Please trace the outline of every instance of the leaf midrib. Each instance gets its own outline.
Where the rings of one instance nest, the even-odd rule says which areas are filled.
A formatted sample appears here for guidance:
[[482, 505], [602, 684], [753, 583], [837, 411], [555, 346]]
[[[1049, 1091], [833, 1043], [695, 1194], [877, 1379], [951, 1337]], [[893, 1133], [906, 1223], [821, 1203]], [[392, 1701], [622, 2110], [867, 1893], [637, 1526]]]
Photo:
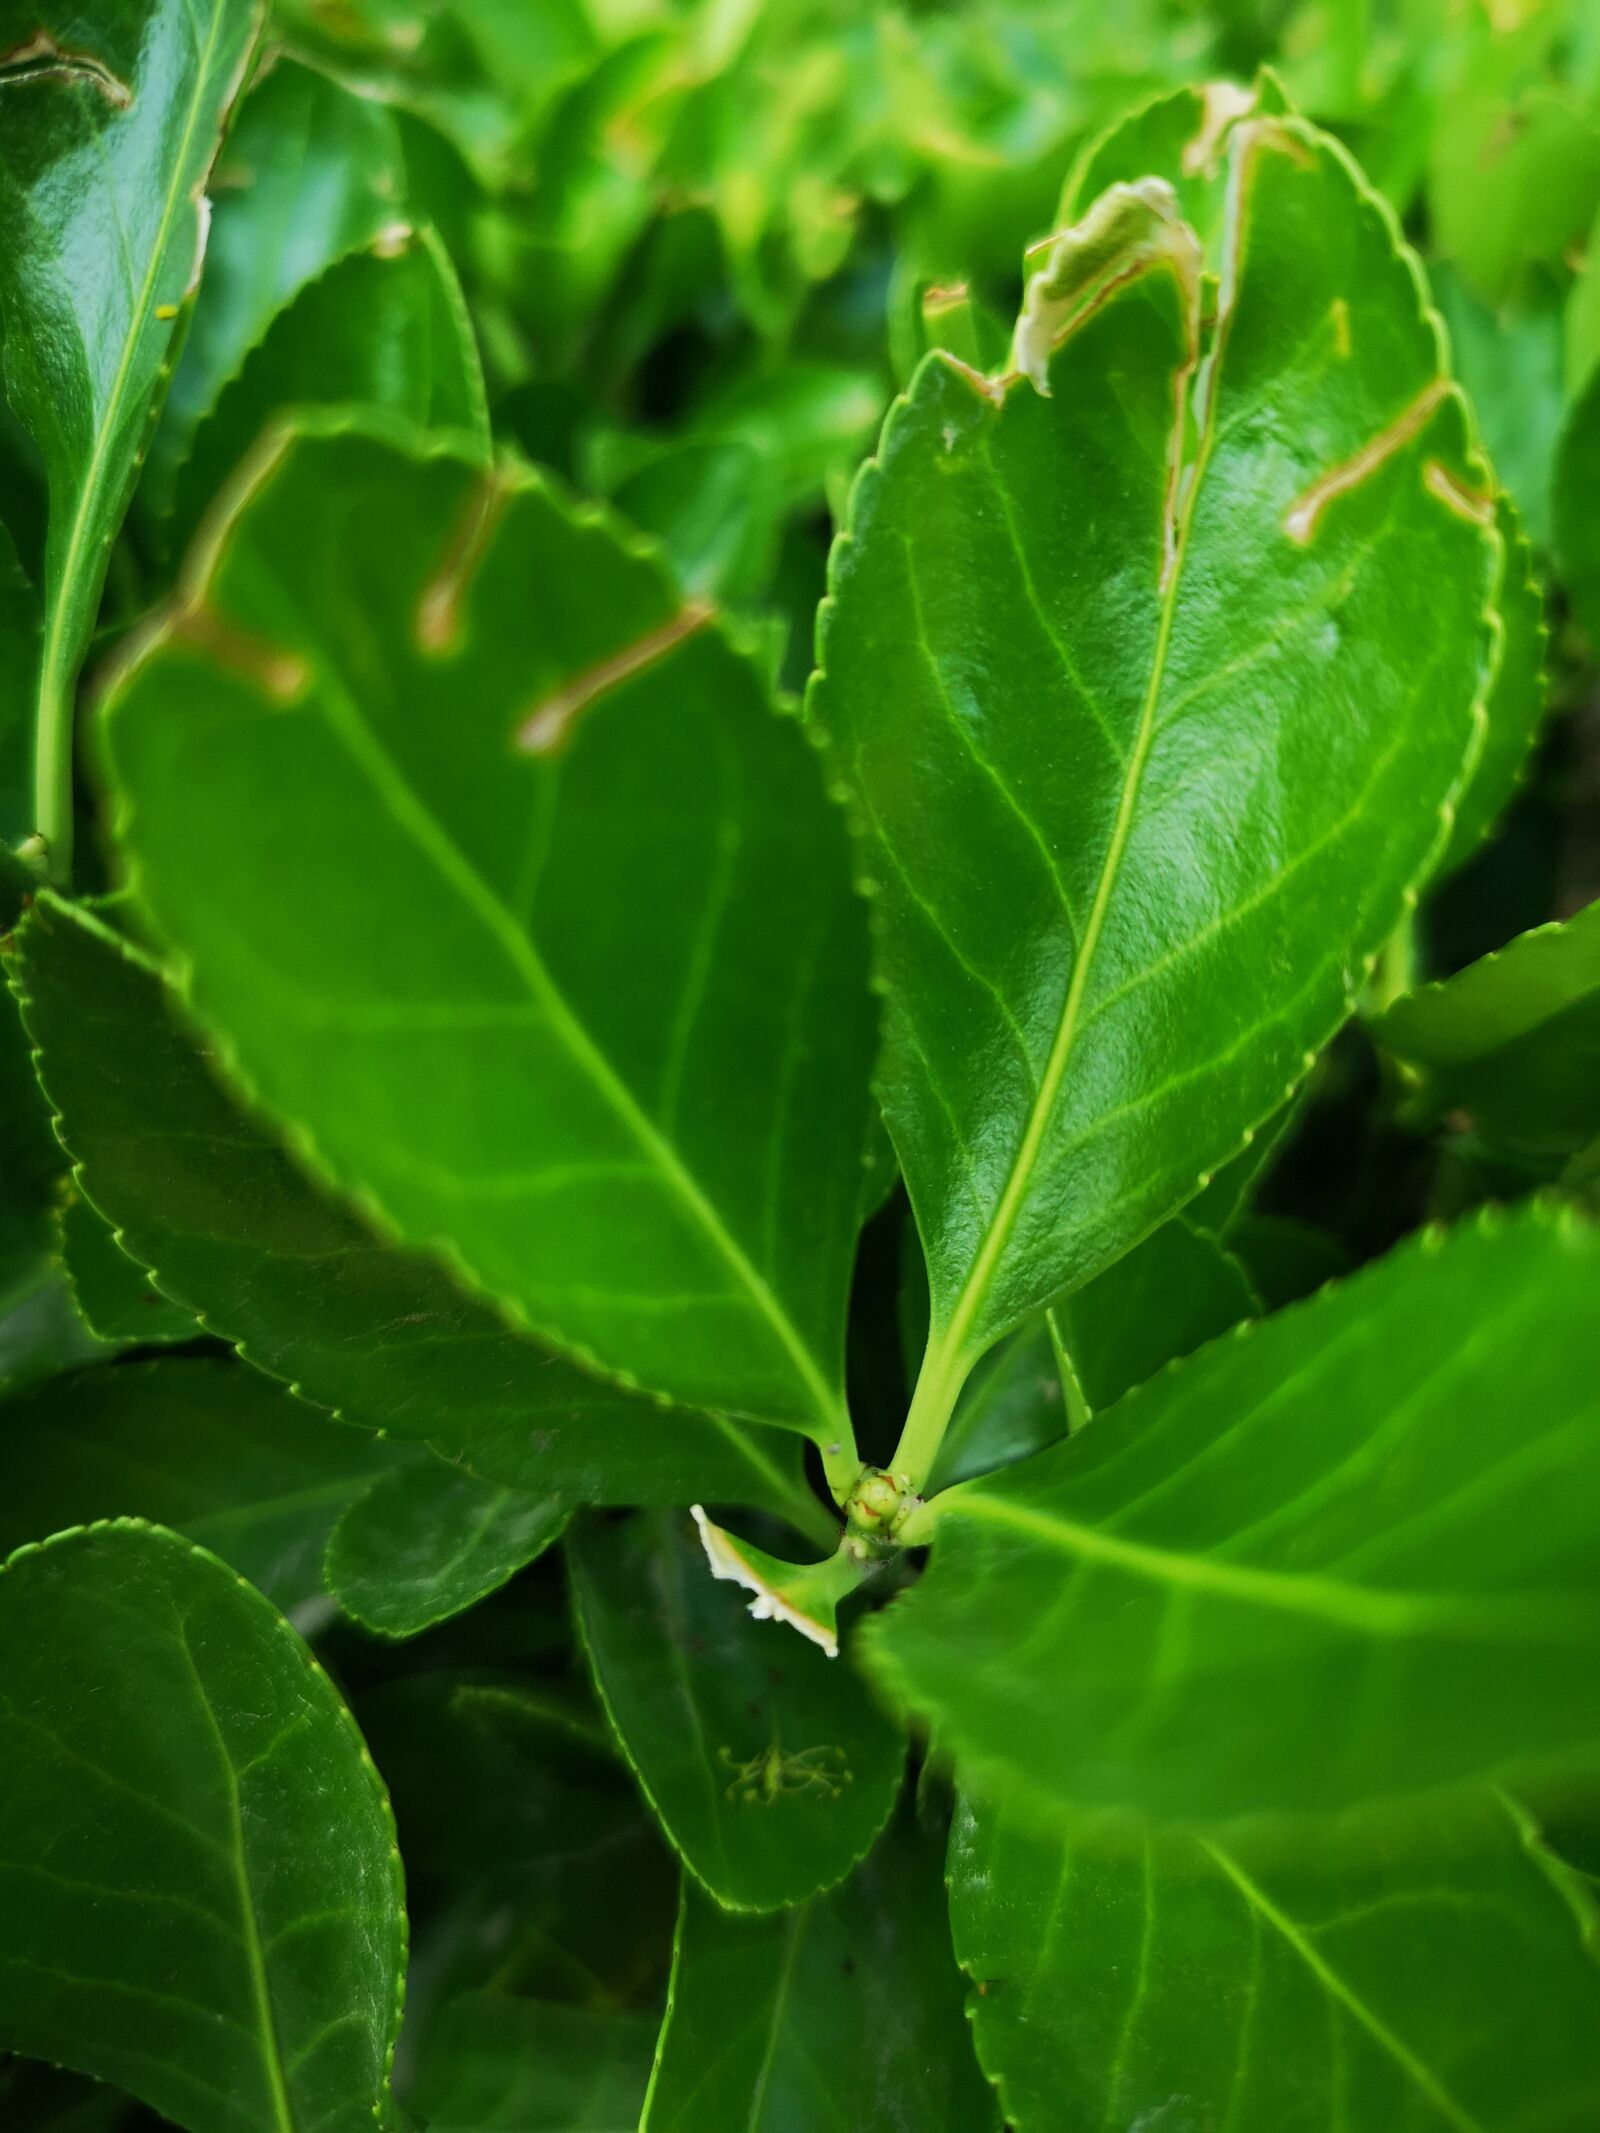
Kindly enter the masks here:
[[1503, 1637], [1550, 1628], [1550, 1615], [1535, 1599], [1524, 1613], [1508, 1596], [1475, 1596], [1359, 1587], [1313, 1572], [1287, 1573], [1230, 1561], [1203, 1553], [1181, 1553], [1134, 1540], [999, 1495], [982, 1493], [979, 1483], [965, 1483], [940, 1500], [941, 1521], [957, 1518], [999, 1526], [1027, 1535], [1063, 1553], [1122, 1572], [1170, 1592], [1187, 1591], [1313, 1619], [1371, 1636], [1395, 1637], [1432, 1627], [1474, 1628]]
[[229, 1854], [240, 1910], [241, 1934], [245, 1949], [262, 2062], [274, 2116], [274, 2133], [298, 2133], [296, 2115], [289, 2094], [253, 1888], [245, 1848], [242, 1801], [238, 1773], [188, 1641], [187, 1624], [180, 1616], [175, 1623], [176, 1639], [194, 1686], [197, 1704], [215, 1744], [228, 1804]]
[[[1138, 725], [1124, 768], [1118, 808], [1093, 899], [1074, 958], [1060, 1020], [1006, 1183], [940, 1343], [949, 1356], [964, 1353], [976, 1318], [1024, 1202], [1075, 1043], [1083, 1001], [1131, 830], [1142, 779], [1155, 737], [1155, 712], [1165, 680], [1169, 645], [1183, 579], [1194, 512], [1212, 449], [1218, 393], [1213, 387], [1206, 395], [1201, 435], [1184, 497]], [[1213, 379], [1219, 376], [1230, 312], [1219, 314], [1213, 351]], [[1171, 271], [1182, 303], [1183, 289], [1170, 260], [1162, 255], [1146, 271]], [[1181, 424], [1187, 417], [1190, 396], [1185, 392], [1174, 419]]]
[[196, 51], [193, 90], [143, 280], [138, 292], [118, 365], [100, 420], [70, 526], [55, 600], [50, 601], [40, 660], [40, 701], [47, 702], [64, 688], [66, 676], [62, 669], [66, 622], [93, 506], [103, 480], [112, 440], [118, 431], [135, 355], [149, 318], [156, 283], [167, 254], [177, 208], [187, 189], [184, 183], [204, 97], [211, 80], [216, 47], [226, 0], [213, 0], [205, 43]]
[[1204, 1838], [1201, 1846], [1221, 1874], [1235, 1887], [1252, 1914], [1265, 1920], [1313, 1975], [1319, 1985], [1358, 2024], [1457, 2133], [1487, 2133], [1481, 2121], [1467, 2112], [1434, 2074], [1324, 1957], [1291, 1918], [1281, 1911], [1227, 1852]]

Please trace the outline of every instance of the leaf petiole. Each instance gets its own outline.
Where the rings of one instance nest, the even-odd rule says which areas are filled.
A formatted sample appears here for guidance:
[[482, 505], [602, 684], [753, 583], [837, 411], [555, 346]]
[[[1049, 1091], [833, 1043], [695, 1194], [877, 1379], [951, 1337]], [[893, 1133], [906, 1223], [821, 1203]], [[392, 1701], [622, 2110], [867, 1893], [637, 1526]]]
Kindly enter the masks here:
[[946, 1331], [936, 1329], [931, 1332], [902, 1433], [888, 1469], [914, 1494], [920, 1494], [932, 1470], [962, 1389], [976, 1359], [958, 1350]]

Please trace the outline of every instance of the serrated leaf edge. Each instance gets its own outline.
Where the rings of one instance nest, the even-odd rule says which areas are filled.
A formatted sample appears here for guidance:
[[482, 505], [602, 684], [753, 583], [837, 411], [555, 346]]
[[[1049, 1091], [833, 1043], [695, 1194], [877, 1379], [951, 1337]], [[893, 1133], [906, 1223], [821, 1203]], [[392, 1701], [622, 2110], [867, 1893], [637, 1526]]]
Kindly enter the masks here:
[[404, 2012], [410, 1937], [403, 1864], [390, 1794], [354, 1717], [331, 1677], [292, 1625], [256, 1586], [207, 1548], [172, 1529], [142, 1518], [123, 1516], [65, 1528], [37, 1542], [24, 1543], [0, 1561], [0, 1579], [28, 1559], [52, 1551], [62, 1551], [99, 1535], [122, 1531], [155, 1537], [206, 1563], [232, 1582], [266, 1617], [274, 1635], [284, 1638], [302, 1662], [314, 1693], [330, 1707], [357, 1750], [358, 1761], [369, 1780], [389, 1844], [390, 1889], [398, 1923], [396, 1990], [384, 2040], [381, 2093], [371, 2106], [374, 2125], [384, 2133], [394, 2125], [395, 2103], [392, 2081], [396, 2050]]

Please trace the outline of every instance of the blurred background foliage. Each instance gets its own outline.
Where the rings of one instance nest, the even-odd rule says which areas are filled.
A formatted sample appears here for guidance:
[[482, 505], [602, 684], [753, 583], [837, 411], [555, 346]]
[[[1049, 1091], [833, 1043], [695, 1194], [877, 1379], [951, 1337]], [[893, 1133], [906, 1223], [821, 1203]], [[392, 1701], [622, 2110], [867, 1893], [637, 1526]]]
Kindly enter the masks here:
[[[283, 301], [341, 248], [333, 202], [362, 175], [394, 216], [433, 223], [455, 261], [478, 333], [498, 431], [667, 541], [688, 588], [769, 614], [789, 683], [803, 681], [829, 526], [888, 401], [933, 336], [1002, 355], [1027, 245], [1049, 233], [1077, 150], [1131, 104], [1188, 80], [1276, 67], [1296, 104], [1344, 137], [1421, 243], [1491, 450], [1537, 541], [1550, 539], [1552, 465], [1564, 414], [1600, 355], [1600, 247], [1600, 10], [1589, 0], [1117, 0], [982, 0], [882, 9], [810, 0], [279, 0], [269, 27], [269, 54], [220, 165], [207, 280], [164, 426], [171, 447], [215, 383], [208, 315], [234, 311], [243, 280], [263, 303], [261, 226], [275, 207], [304, 239], [274, 293]], [[257, 152], [290, 139], [260, 108], [294, 93], [276, 74], [305, 67], [324, 78], [296, 168], [262, 171]], [[347, 241], [365, 234], [344, 200]]]

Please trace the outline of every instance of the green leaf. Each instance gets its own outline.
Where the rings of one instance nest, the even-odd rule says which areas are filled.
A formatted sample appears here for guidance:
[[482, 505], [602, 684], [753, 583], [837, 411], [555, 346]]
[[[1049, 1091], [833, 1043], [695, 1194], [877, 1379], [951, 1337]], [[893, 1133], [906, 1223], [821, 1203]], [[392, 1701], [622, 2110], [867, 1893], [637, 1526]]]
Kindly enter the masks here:
[[1561, 1767], [1600, 1744], [1600, 1560], [1594, 1546], [1600, 1407], [1592, 1345], [1600, 1235], [1536, 1208], [1446, 1235], [1435, 1231], [1312, 1301], [1249, 1327], [1153, 1380], [1067, 1443], [935, 1499], [907, 1536], [934, 1542], [921, 1583], [857, 1632], [873, 1670], [902, 1703], [927, 1717], [975, 1786], [1054, 1813], [1117, 1813], [1195, 1827], [1447, 1793], [1469, 1780]]
[[206, 231], [203, 191], [227, 110], [240, 79], [257, 21], [252, 0], [105, 0], [90, 21], [48, 0], [39, 15], [11, 16], [20, 31], [0, 65], [0, 207], [12, 236], [0, 252], [5, 396], [37, 448], [48, 484], [49, 514], [37, 696], [39, 744], [36, 828], [48, 839], [51, 871], [65, 879], [72, 855], [72, 691], [93, 625], [112, 539], [122, 520], [180, 317], [198, 281]]
[[620, 2133], [637, 2127], [653, 2060], [657, 2025], [647, 2019], [475, 1992], [450, 2001], [430, 2042], [412, 2099], [432, 2133]]
[[0, 1393], [11, 1394], [85, 1363], [103, 1360], [109, 1351], [89, 1330], [78, 1308], [69, 1278], [61, 1266], [43, 1260], [9, 1290], [0, 1306]]
[[1231, 1236], [1231, 1250], [1269, 1312], [1311, 1295], [1326, 1283], [1350, 1272], [1354, 1263], [1347, 1249], [1330, 1235], [1306, 1222], [1283, 1216], [1247, 1213], [1236, 1223]]
[[274, 320], [305, 286], [347, 253], [369, 246], [386, 230], [404, 221], [406, 165], [395, 115], [382, 101], [353, 93], [315, 67], [280, 52], [265, 66], [242, 101], [211, 180], [215, 200], [203, 284], [151, 447], [140, 501], [159, 513], [169, 505], [174, 481], [200, 427]]
[[20, 1550], [0, 1573], [0, 1874], [9, 1926], [0, 1960], [0, 2044], [124, 2086], [191, 2133], [365, 2133], [388, 2120], [387, 2085], [402, 1990], [405, 1930], [400, 1869], [387, 1802], [348, 1711], [306, 1648], [268, 1602], [209, 1555], [161, 1529], [122, 1519]]
[[669, 1968], [678, 1874], [591, 1706], [569, 1707], [548, 1691], [437, 1670], [390, 1683], [361, 1699], [357, 1712], [379, 1768], [392, 1790], [418, 1937], [408, 2015], [425, 2048], [432, 2031], [426, 1999], [486, 1988], [601, 2007], [656, 2004]]
[[326, 1614], [321, 1557], [334, 1521], [376, 1478], [410, 1454], [340, 1426], [239, 1364], [214, 1359], [168, 1359], [83, 1372], [0, 1406], [0, 1467], [6, 1475], [0, 1546], [5, 1551], [68, 1527], [119, 1516], [135, 1516], [173, 1528], [220, 1556], [286, 1613], [317, 1605]]
[[476, 1604], [531, 1562], [560, 1535], [569, 1514], [561, 1502], [488, 1483], [438, 1458], [387, 1474], [346, 1509], [330, 1537], [326, 1559], [327, 1584], [344, 1611], [367, 1628], [391, 1637], [409, 1637]]
[[1240, 1265], [1214, 1238], [1177, 1217], [1092, 1282], [1006, 1340], [980, 1362], [962, 1392], [929, 1479], [929, 1493], [1022, 1458], [1066, 1435], [1173, 1359], [1188, 1354], [1259, 1310], [1258, 1302]]
[[54, 1206], [66, 1160], [51, 1127], [50, 1111], [39, 1086], [28, 1036], [13, 1000], [0, 1001], [0, 1181], [0, 1301], [33, 1284], [42, 1263], [54, 1249]]
[[32, 827], [33, 807], [30, 772], [31, 712], [40, 636], [39, 602], [34, 588], [18, 556], [12, 534], [0, 522], [0, 842], [9, 847], [22, 841]]
[[1434, 242], [1458, 266], [1466, 283], [1492, 305], [1514, 293], [1524, 269], [1532, 262], [1557, 263], [1568, 246], [1581, 239], [1600, 204], [1600, 122], [1576, 95], [1558, 86], [1534, 85], [1510, 97], [1490, 91], [1451, 95], [1444, 104], [1431, 146], [1428, 197]]
[[1232, 81], [1218, 80], [1165, 93], [1120, 116], [1083, 146], [1068, 177], [1055, 218], [1057, 230], [1079, 222], [1107, 188], [1156, 175], [1172, 187], [1180, 213], [1210, 251], [1221, 236], [1226, 203], [1221, 178], [1229, 134], [1237, 123], [1253, 117], [1286, 115], [1289, 108], [1279, 83], [1266, 73], [1248, 91]]
[[1429, 1106], [1467, 1112], [1481, 1135], [1502, 1147], [1539, 1156], [1570, 1156], [1600, 1129], [1600, 905], [1599, 900], [1568, 921], [1537, 928], [1447, 979], [1402, 996], [1370, 1025], [1377, 1042], [1420, 1075]]
[[[560, 1347], [669, 1397], [803, 1428], [850, 1467], [841, 1385], [844, 1305], [854, 1247], [873, 1032], [862, 913], [850, 885], [844, 836], [800, 727], [770, 710], [758, 672], [703, 607], [682, 606], [656, 561], [509, 464], [488, 478], [441, 451], [421, 458], [352, 432], [281, 438], [151, 651], [120, 685], [105, 727], [138, 894], [180, 956], [195, 1007], [326, 1175], [354, 1190], [402, 1237], [443, 1247], [467, 1277]], [[178, 798], [197, 776], [211, 798], [201, 817]], [[529, 584], [542, 588], [536, 624], [524, 609]]]
[[639, 2133], [902, 2133], [928, 2133], [935, 2127], [990, 2133], [1000, 2119], [969, 2050], [937, 1863], [924, 1843], [894, 1828], [858, 1872], [839, 1888], [788, 1911], [752, 1919], [722, 1912], [686, 1880], [668, 2011]]
[[1452, 1844], [1418, 1834], [1398, 1845], [1319, 1825], [1315, 1837], [1257, 1856], [1232, 1844], [1152, 1838], [1120, 1847], [1038, 1834], [1010, 1813], [968, 1801], [957, 1817], [950, 1866], [952, 1924], [959, 1958], [978, 1988], [970, 2003], [979, 2058], [999, 2086], [1015, 2133], [1057, 2133], [1064, 2125], [1229, 2128], [1231, 2133], [1330, 2133], [1361, 2126], [1396, 2133], [1581, 2133], [1600, 2112], [1600, 1983], [1593, 1906], [1512, 1801], [1488, 1801]]
[[1453, 368], [1471, 400], [1495, 471], [1514, 499], [1534, 541], [1543, 549], [1550, 545], [1552, 469], [1563, 415], [1562, 308], [1557, 291], [1542, 283], [1533, 287], [1517, 302], [1491, 307], [1479, 301], [1447, 263], [1432, 261], [1429, 268], [1431, 286], [1449, 335]]
[[1213, 1175], [1202, 1192], [1186, 1205], [1184, 1218], [1191, 1226], [1202, 1230], [1225, 1246], [1231, 1245], [1236, 1226], [1247, 1217], [1262, 1184], [1302, 1120], [1310, 1084], [1304, 1084], [1294, 1100], [1282, 1106], [1265, 1127], [1254, 1133], [1243, 1150]]
[[436, 235], [399, 224], [389, 228], [372, 249], [345, 256], [305, 288], [273, 324], [197, 430], [189, 456], [178, 473], [172, 523], [175, 540], [186, 544], [210, 504], [274, 416], [284, 410], [350, 405], [373, 409], [424, 428], [460, 432], [464, 450], [488, 459], [489, 429], [480, 364], [456, 274]]
[[105, 1355], [106, 1350], [86, 1325], [57, 1252], [53, 1212], [65, 1165], [65, 1156], [52, 1131], [49, 1109], [36, 1080], [31, 1048], [13, 999], [0, 1002], [0, 1241], [0, 1393], [8, 1393]]
[[1485, 722], [1482, 746], [1454, 806], [1454, 821], [1439, 871], [1447, 873], [1466, 860], [1483, 841], [1510, 800], [1522, 776], [1546, 709], [1545, 656], [1548, 642], [1542, 589], [1534, 571], [1532, 550], [1510, 497], [1502, 493], [1496, 500], [1496, 524], [1504, 550], [1504, 576], [1497, 601], [1502, 630], [1494, 678], [1484, 704]]
[[1066, 1436], [1075, 1418], [1083, 1420], [1079, 1389], [1067, 1359], [1053, 1337], [1048, 1313], [1038, 1315], [980, 1359], [966, 1382], [928, 1478], [927, 1493], [934, 1494], [958, 1482], [1021, 1460]]
[[1585, 242], [1583, 265], [1568, 297], [1563, 325], [1564, 354], [1563, 371], [1568, 392], [1575, 397], [1583, 390], [1600, 362], [1600, 211]]
[[842, 1880], [870, 1848], [894, 1807], [905, 1761], [905, 1737], [879, 1709], [858, 1673], [780, 1627], [752, 1622], [736, 1591], [714, 1580], [693, 1529], [681, 1514], [656, 1513], [617, 1522], [583, 1519], [567, 1539], [578, 1624], [602, 1702], [653, 1810], [693, 1874], [720, 1904], [736, 1910], [770, 1910], [794, 1903]]
[[43, 895], [18, 933], [12, 962], [50, 1093], [86, 1193], [161, 1287], [262, 1367], [352, 1423], [408, 1441], [426, 1441], [491, 1482], [574, 1501], [682, 1501], [696, 1496], [775, 1509], [802, 1523], [819, 1513], [803, 1481], [798, 1439], [684, 1412], [671, 1416], [558, 1360], [462, 1294], [433, 1260], [383, 1243], [305, 1177], [272, 1135], [225, 1090], [150, 961], [89, 910]]
[[150, 1281], [146, 1271], [120, 1247], [111, 1228], [75, 1188], [68, 1186], [57, 1208], [57, 1242], [79, 1312], [96, 1338], [121, 1346], [188, 1342], [201, 1336], [204, 1330], [193, 1315], [161, 1294]]
[[1576, 617], [1586, 633], [1591, 648], [1600, 647], [1600, 519], [1592, 507], [1600, 482], [1600, 369], [1598, 365], [1568, 410], [1557, 450], [1553, 497], [1554, 545]]
[[836, 548], [814, 704], [856, 798], [889, 1008], [881, 1092], [929, 1261], [934, 1334], [907, 1435], [913, 1473], [971, 1361], [1011, 1325], [1109, 1264], [1185, 1201], [1276, 1108], [1345, 1015], [1363, 970], [1409, 905], [1464, 771], [1491, 647], [1485, 621], [1500, 559], [1462, 401], [1441, 376], [1439, 336], [1392, 221], [1333, 144], [1296, 121], [1264, 117], [1229, 133], [1217, 321], [1198, 371], [1201, 254], [1158, 180], [1110, 192], [1035, 274], [1018, 332], [1018, 374], [989, 382], [930, 357], [855, 491], [852, 529]]
[[1258, 1315], [1259, 1303], [1239, 1262], [1208, 1235], [1179, 1218], [1164, 1225], [1089, 1287], [1075, 1292], [1052, 1310], [1057, 1339], [1065, 1351], [1088, 1414], [1098, 1414], [1176, 1359], [1190, 1355], [1237, 1324]]

